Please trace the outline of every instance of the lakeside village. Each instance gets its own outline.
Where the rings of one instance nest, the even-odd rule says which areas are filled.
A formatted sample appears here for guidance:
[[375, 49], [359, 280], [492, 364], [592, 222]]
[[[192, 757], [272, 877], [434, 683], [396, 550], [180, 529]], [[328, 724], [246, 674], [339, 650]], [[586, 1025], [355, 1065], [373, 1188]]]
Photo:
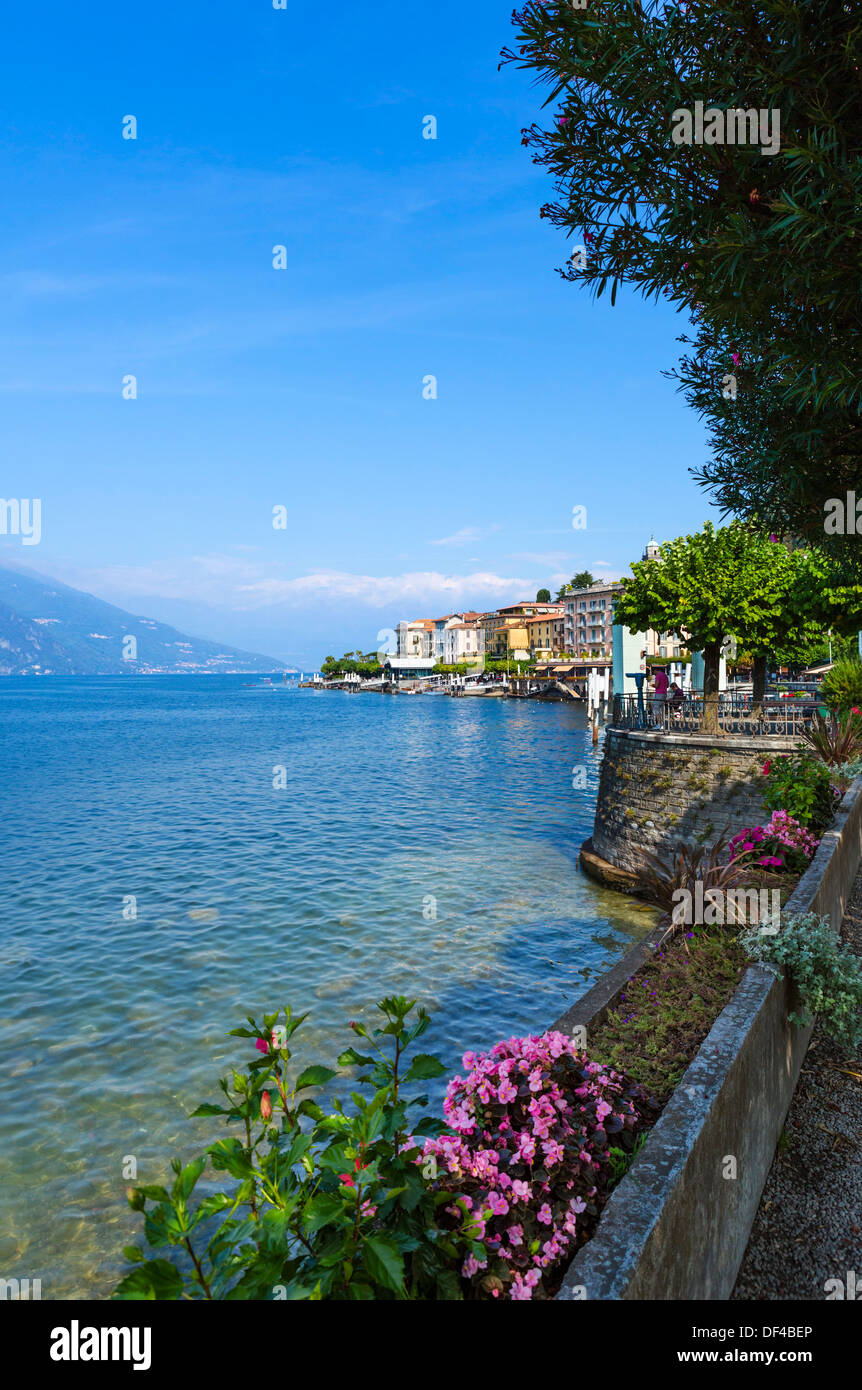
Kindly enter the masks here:
[[[459, 611], [439, 617], [402, 621], [382, 635], [387, 641], [378, 651], [364, 654], [358, 650], [338, 658], [329, 655], [313, 678], [299, 682], [306, 688], [399, 694], [435, 693], [457, 696], [503, 697], [582, 702], [591, 710], [605, 711], [615, 693], [636, 699], [640, 691], [648, 712], [666, 706], [678, 719], [686, 702], [704, 691], [704, 664], [702, 653], [690, 651], [678, 635], [650, 628], [638, 633], [615, 621], [615, 608], [624, 587], [623, 581], [594, 580], [590, 572], [582, 571], [552, 599], [548, 589], [540, 590], [535, 601], [523, 600], [489, 612]], [[719, 690], [723, 696], [751, 692], [751, 660], [728, 640], [720, 663]], [[797, 686], [811, 693], [832, 663], [825, 660], [807, 669], [776, 666], [775, 680], [793, 674]], [[659, 559], [660, 548], [652, 536], [643, 551], [642, 561]]]

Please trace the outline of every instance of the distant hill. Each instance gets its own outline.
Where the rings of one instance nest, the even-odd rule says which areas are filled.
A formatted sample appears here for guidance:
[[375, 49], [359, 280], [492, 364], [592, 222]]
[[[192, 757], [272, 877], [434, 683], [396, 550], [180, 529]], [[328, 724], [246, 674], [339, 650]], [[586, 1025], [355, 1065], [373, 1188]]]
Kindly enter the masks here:
[[[224, 673], [269, 673], [283, 668], [276, 659], [189, 636], [165, 624], [131, 614], [83, 592], [35, 574], [0, 567], [0, 675], [47, 674], [81, 675], [219, 672]], [[128, 638], [135, 638], [137, 659], [124, 659], [124, 650], [135, 651]]]

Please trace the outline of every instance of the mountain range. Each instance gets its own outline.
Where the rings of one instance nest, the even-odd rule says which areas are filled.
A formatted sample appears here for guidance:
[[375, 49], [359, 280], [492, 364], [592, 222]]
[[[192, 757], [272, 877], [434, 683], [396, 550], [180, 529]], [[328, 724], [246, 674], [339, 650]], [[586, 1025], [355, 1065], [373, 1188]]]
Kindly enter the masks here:
[[136, 616], [91, 595], [35, 573], [0, 567], [0, 675], [60, 674], [65, 675], [182, 673], [271, 673], [283, 667], [275, 658], [247, 652], [195, 637], [148, 618]]

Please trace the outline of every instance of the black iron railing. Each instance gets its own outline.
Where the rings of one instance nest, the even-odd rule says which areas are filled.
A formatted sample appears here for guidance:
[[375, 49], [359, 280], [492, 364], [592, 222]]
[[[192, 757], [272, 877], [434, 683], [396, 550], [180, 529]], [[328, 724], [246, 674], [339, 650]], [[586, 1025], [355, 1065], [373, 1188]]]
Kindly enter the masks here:
[[[722, 693], [718, 698], [718, 727], [724, 733], [772, 735], [786, 737], [798, 736], [810, 721], [818, 705], [814, 699], [781, 699], [767, 698], [758, 709], [754, 709], [751, 694]], [[637, 694], [614, 695], [611, 727], [670, 732], [699, 732], [703, 727], [704, 703], [703, 695], [685, 696], [677, 700], [645, 693], [641, 701]]]

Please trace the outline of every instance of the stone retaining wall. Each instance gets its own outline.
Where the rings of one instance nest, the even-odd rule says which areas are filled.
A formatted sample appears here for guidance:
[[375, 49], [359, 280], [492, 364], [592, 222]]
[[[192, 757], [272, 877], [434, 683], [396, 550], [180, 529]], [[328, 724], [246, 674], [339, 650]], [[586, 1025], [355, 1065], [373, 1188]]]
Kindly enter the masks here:
[[781, 737], [660, 733], [609, 728], [606, 733], [592, 842], [593, 852], [617, 868], [635, 872], [641, 867], [643, 850], [665, 857], [680, 840], [707, 843], [768, 819], [763, 803], [763, 763], [771, 756], [796, 749], [798, 740]]
[[[629, 1171], [608, 1202], [594, 1238], [576, 1255], [557, 1297], [562, 1300], [727, 1300], [734, 1286], [767, 1176], [812, 1033], [786, 1022], [795, 1002], [788, 981], [760, 964], [747, 969], [733, 997], [714, 1024]], [[862, 856], [862, 782], [855, 781], [808, 870], [783, 911], [824, 915], [839, 930]], [[625, 957], [553, 1026], [565, 1032], [584, 1024], [588, 1038], [648, 953], [656, 934]]]

